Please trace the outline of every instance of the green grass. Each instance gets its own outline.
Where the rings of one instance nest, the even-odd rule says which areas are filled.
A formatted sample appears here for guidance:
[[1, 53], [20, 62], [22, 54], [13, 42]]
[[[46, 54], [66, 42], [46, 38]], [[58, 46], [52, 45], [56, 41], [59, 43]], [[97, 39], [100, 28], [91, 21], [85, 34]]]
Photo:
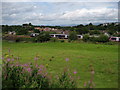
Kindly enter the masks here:
[[[37, 54], [39, 55], [41, 59], [39, 61], [38, 59], [38, 64], [49, 64], [48, 69], [49, 73], [53, 74], [54, 75], [63, 71], [63, 70], [68, 64], [71, 71], [72, 72], [75, 70], [77, 70], [77, 76], [80, 76], [79, 84], [78, 87], [82, 87], [84, 86], [84, 82], [90, 80], [89, 64], [90, 65], [91, 63], [94, 67], [95, 71], [94, 83], [96, 84], [95, 88], [117, 88], [118, 86], [118, 46], [116, 45], [109, 45], [97, 44], [79, 43], [62, 43], [58, 42], [52, 43], [53, 42], [43, 43], [17, 43], [3, 42], [3, 54], [7, 53], [9, 48], [11, 49], [11, 53], [14, 55], [19, 56], [21, 57], [20, 61], [21, 63], [25, 63], [34, 62], [34, 58], [36, 55]], [[54, 59], [51, 61], [48, 60], [53, 56], [54, 56]], [[64, 60], [67, 58], [71, 59], [67, 62]]]

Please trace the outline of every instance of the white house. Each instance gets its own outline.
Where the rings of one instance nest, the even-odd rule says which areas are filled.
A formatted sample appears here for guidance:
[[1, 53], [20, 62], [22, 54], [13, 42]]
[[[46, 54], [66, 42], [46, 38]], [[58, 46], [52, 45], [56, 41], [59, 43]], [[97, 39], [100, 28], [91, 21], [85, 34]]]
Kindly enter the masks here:
[[16, 35], [16, 32], [14, 31], [8, 31], [8, 34], [12, 35]]
[[30, 36], [33, 37], [38, 36], [40, 34], [38, 33], [31, 33]]
[[111, 41], [115, 41], [120, 42], [120, 37], [110, 37], [109, 41], [110, 40]]
[[[50, 34], [51, 37], [55, 37], [61, 39], [68, 39], [69, 35], [65, 34]], [[83, 36], [82, 35], [78, 35], [76, 36], [80, 39], [83, 39]]]

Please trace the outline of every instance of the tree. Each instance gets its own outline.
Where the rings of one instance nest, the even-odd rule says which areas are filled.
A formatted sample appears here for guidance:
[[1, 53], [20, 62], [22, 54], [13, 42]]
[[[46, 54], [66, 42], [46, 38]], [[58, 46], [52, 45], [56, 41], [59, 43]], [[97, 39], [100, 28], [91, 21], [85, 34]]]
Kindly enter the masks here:
[[26, 35], [28, 32], [29, 31], [25, 28], [19, 28], [19, 30], [17, 30], [17, 34], [20, 35]]
[[38, 35], [40, 36], [38, 36], [34, 39], [38, 42], [45, 42], [50, 40], [50, 36], [48, 32], [42, 32]]
[[34, 29], [34, 33], [39, 33], [41, 32], [37, 29]]
[[103, 42], [104, 43], [109, 41], [109, 37], [105, 35], [101, 35], [95, 40], [98, 42]]
[[101, 33], [97, 30], [91, 30], [89, 31], [90, 35], [92, 35], [96, 34], [97, 35]]
[[87, 28], [83, 27], [85, 28], [78, 28], [77, 27], [76, 32], [78, 32], [78, 34], [85, 34], [89, 32]]
[[87, 42], [88, 40], [89, 42], [89, 37], [90, 39], [89, 35], [84, 35], [83, 37], [83, 41]]
[[75, 31], [74, 31], [70, 32], [68, 39], [71, 41], [73, 40], [77, 40], [77, 38], [78, 40], [77, 35]]

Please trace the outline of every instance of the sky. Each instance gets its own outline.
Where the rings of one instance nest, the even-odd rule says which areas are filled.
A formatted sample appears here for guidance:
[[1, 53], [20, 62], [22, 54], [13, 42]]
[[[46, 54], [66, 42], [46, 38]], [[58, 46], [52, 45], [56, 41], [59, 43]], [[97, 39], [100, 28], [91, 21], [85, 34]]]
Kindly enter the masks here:
[[31, 23], [34, 25], [71, 25], [86, 24], [93, 23], [97, 24], [98, 23], [117, 22], [118, 20], [118, 0], [104, 0], [104, 2], [102, 2], [103, 0], [95, 2], [95, 0], [92, 0], [93, 1], [89, 2], [90, 0], [87, 0], [88, 2], [85, 2], [81, 0], [81, 2], [77, 0], [74, 1], [70, 0], [69, 1], [65, 0], [62, 2], [60, 1], [56, 2], [53, 0], [51, 2], [47, 2], [50, 0], [47, 0], [43, 2], [37, 1], [39, 0], [34, 0], [34, 3], [33, 0], [16, 0], [7, 1], [9, 0], [5, 0], [3, 1], [2, 2], [2, 24], [15, 25], [20, 25], [24, 23]]

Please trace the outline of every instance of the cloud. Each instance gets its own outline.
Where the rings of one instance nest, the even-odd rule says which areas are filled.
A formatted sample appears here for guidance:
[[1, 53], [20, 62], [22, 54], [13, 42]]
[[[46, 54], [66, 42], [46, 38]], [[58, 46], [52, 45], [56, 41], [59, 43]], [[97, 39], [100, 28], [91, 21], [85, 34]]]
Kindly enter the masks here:
[[90, 22], [95, 23], [113, 22], [116, 22], [118, 18], [118, 10], [116, 5], [118, 4], [116, 3], [84, 3], [86, 2], [74, 3], [76, 2], [72, 3], [52, 2], [53, 3], [47, 2], [32, 3], [34, 2], [26, 3], [25, 1], [24, 3], [12, 2], [3, 2], [2, 11], [2, 23], [5, 24], [22, 24], [28, 22], [32, 22], [30, 23], [39, 25], [42, 24], [47, 25], [45, 24], [53, 25], [60, 24], [58, 25], [68, 24], [66, 25], [75, 24], [86, 24]]
[[68, 12], [61, 16], [61, 18], [66, 19], [76, 20], [83, 19], [83, 18], [86, 19], [90, 18], [91, 19], [99, 19], [97, 20], [104, 18], [109, 19], [113, 19], [117, 18], [117, 14], [118, 10], [116, 9], [102, 8], [100, 9], [79, 9], [74, 11]]
[[119, 2], [119, 0], [2, 0], [2, 2]]

